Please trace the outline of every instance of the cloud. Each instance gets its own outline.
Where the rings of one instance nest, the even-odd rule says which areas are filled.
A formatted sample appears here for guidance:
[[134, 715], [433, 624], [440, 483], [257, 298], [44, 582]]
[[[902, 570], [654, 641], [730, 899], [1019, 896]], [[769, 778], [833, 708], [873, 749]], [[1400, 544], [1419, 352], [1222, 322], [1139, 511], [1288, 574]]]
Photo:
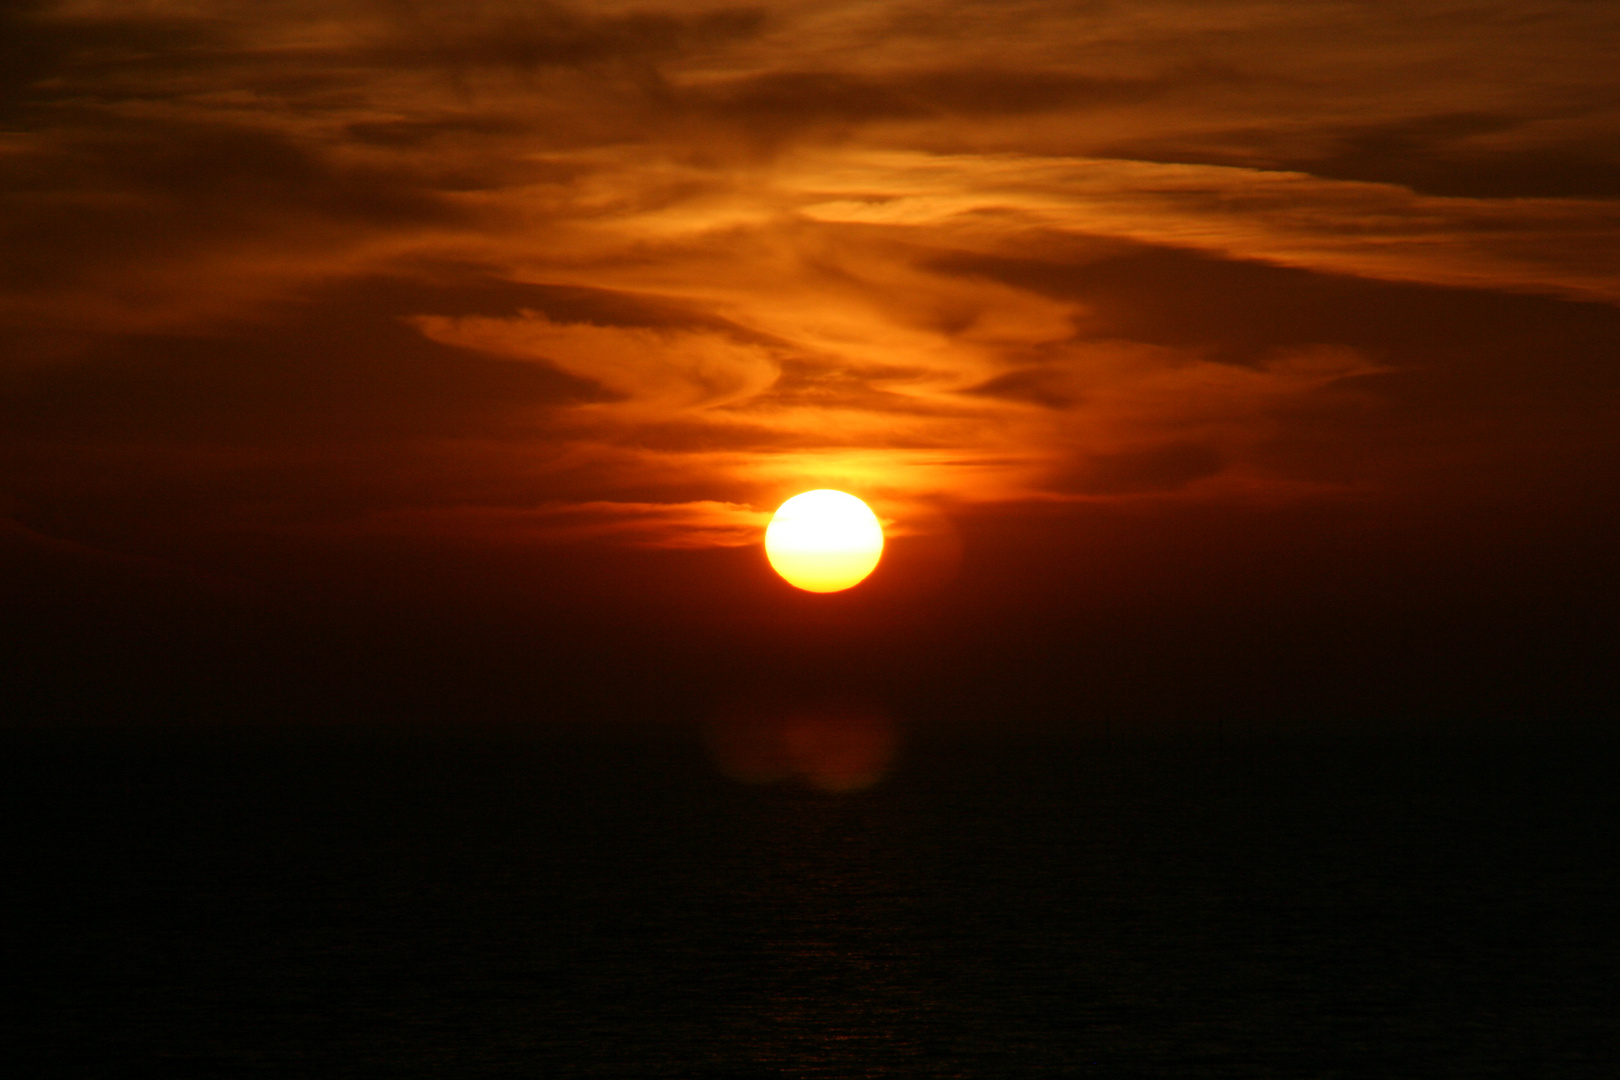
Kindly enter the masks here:
[[729, 545], [796, 487], [853, 485], [895, 509], [1004, 503], [1358, 497], [1376, 489], [1429, 492], [1476, 475], [1536, 488], [1511, 457], [1564, 462], [1601, 430], [1615, 389], [1620, 213], [1609, 178], [1613, 121], [1597, 5], [1546, 5], [1528, 22], [1493, 4], [1465, 18], [1437, 0], [1373, 22], [1341, 5], [841, 2], [801, 0], [761, 7], [690, 3], [72, 3], [5, 7], [13, 66], [4, 66], [0, 412], [10, 495], [28, 523], [105, 537], [437, 522], [522, 536]]
[[753, 507], [710, 500], [687, 502], [661, 502], [645, 503], [602, 501], [557, 503], [528, 507], [453, 506], [429, 508], [395, 509], [374, 514], [351, 523], [348, 528], [360, 536], [437, 537], [454, 541], [523, 546], [541, 542], [591, 543], [605, 541], [654, 548], [697, 549], [716, 547], [738, 547], [756, 543], [771, 515]]
[[1145, 492], [1171, 492], [1183, 490], [1189, 483], [1219, 474], [1224, 463], [1221, 452], [1206, 444], [1180, 442], [1166, 444], [1140, 450], [1092, 456], [1076, 475], [1058, 484], [1084, 494], [1129, 494]]
[[44, 437], [211, 441], [242, 444], [391, 437], [430, 438], [531, 427], [534, 414], [563, 404], [608, 400], [599, 385], [552, 369], [438, 344], [404, 322], [425, 291], [446, 308], [511, 310], [514, 303], [542, 300], [538, 290], [481, 288], [472, 282], [434, 287], [432, 275], [419, 278], [379, 277], [288, 299], [256, 318], [184, 334], [102, 334], [80, 349], [73, 361], [40, 365], [14, 379], [10, 393], [0, 397], [0, 412], [11, 431]]
[[1224, 165], [1306, 173], [1326, 178], [1398, 185], [1422, 194], [1478, 199], [1527, 198], [1613, 199], [1620, 194], [1620, 158], [1613, 153], [1605, 126], [1578, 124], [1582, 118], [1566, 116], [1567, 107], [1539, 116], [1469, 111], [1398, 117], [1375, 122], [1327, 125], [1312, 130], [1308, 138], [1291, 131], [1244, 130], [1214, 133], [1196, 140], [1164, 144], [1127, 140], [1109, 148], [1112, 156], [1159, 161]]
[[887, 152], [806, 162], [800, 185], [824, 197], [799, 209], [814, 220], [896, 226], [958, 228], [1011, 235], [1040, 229], [1102, 235], [1216, 251], [1224, 255], [1377, 278], [1488, 288], [1548, 291], [1620, 302], [1620, 267], [1607, 240], [1620, 226], [1620, 207], [1599, 200], [1539, 199], [1496, 200], [1426, 197], [1398, 187], [1249, 169], [1127, 161], [986, 156], [945, 157]]
[[386, 5], [397, 14], [394, 28], [372, 52], [387, 63], [414, 68], [442, 65], [463, 73], [475, 68], [500, 67], [526, 71], [549, 67], [570, 68], [653, 65], [700, 49], [756, 35], [764, 21], [764, 10], [757, 7], [715, 7], [689, 14], [643, 9], [603, 15], [544, 0], [475, 0], [450, 7], [396, 0]]
[[1006, 70], [978, 67], [902, 71], [877, 75], [838, 71], [768, 71], [720, 80], [685, 83], [670, 95], [670, 105], [689, 114], [741, 129], [767, 144], [779, 146], [811, 134], [848, 133], [859, 125], [921, 120], [942, 121], [963, 117], [1001, 117], [1037, 113], [1068, 113], [1107, 105], [1150, 100], [1226, 77], [1225, 73], [1194, 69], [1141, 78], [1098, 78], [1079, 72]]
[[673, 409], [714, 406], [750, 398], [772, 384], [778, 371], [767, 350], [755, 343], [737, 341], [713, 333], [557, 323], [537, 312], [523, 311], [515, 318], [419, 316], [412, 321], [430, 341], [546, 363], [577, 377], [587, 379], [637, 405]]

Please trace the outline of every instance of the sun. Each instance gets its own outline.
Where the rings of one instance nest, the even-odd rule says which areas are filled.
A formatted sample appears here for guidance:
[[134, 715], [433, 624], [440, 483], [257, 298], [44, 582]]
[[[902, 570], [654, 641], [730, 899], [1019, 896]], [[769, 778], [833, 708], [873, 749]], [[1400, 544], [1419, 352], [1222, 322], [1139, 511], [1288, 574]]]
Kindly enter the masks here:
[[765, 533], [766, 554], [775, 571], [793, 586], [810, 592], [827, 593], [848, 589], [863, 580], [872, 572], [881, 557], [884, 541], [882, 526], [870, 508], [859, 498], [837, 490], [819, 489], [798, 494], [780, 505]]

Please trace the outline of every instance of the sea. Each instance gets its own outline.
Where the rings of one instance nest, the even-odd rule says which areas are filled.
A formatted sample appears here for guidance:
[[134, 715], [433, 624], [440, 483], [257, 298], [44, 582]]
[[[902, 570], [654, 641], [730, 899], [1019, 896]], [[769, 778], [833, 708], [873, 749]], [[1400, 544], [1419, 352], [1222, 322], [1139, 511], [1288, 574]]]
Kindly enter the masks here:
[[1147, 1078], [1609, 1078], [1620, 1074], [1620, 797], [1613, 741], [1522, 726], [1484, 736], [1456, 723], [1445, 734], [1028, 731], [1011, 722], [964, 728], [913, 722], [898, 732], [882, 772], [833, 786], [786, 774], [742, 777], [717, 765], [712, 740], [694, 725], [624, 724], [74, 728], [6, 732], [3, 767], [6, 844], [4, 1075], [14, 1078], [438, 1077]]

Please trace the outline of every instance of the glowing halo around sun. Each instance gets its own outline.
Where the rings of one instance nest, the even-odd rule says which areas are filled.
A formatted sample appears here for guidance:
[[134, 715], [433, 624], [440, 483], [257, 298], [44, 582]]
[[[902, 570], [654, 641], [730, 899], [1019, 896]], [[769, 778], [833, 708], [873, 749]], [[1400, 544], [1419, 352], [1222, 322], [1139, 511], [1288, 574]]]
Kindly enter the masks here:
[[884, 538], [881, 524], [868, 506], [860, 499], [835, 489], [817, 489], [791, 497], [779, 507], [765, 532], [766, 557], [777, 573], [793, 586], [810, 592], [827, 593], [848, 589], [865, 579], [875, 569], [883, 550]]

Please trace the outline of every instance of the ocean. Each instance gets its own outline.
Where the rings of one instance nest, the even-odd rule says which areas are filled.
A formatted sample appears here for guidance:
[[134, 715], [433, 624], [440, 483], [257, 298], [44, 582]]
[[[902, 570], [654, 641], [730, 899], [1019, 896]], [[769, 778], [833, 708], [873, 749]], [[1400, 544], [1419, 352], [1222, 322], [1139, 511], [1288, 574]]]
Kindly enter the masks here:
[[744, 783], [723, 774], [696, 729], [682, 725], [109, 729], [8, 732], [4, 759], [8, 864], [6, 1075], [13, 1077], [1200, 1077], [1608, 1078], [1620, 1072], [1620, 795], [1611, 743], [1520, 728], [1483, 737], [1329, 734], [1066, 734], [985, 723], [971, 728], [910, 724], [885, 777], [852, 791], [797, 782]]

